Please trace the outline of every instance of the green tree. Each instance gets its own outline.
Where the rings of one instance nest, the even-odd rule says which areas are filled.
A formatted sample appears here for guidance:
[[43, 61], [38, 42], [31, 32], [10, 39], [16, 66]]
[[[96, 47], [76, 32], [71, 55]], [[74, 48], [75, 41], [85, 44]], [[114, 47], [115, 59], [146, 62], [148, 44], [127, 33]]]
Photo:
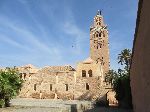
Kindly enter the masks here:
[[114, 81], [114, 87], [113, 87], [116, 93], [116, 99], [118, 100], [119, 104], [119, 106], [123, 107], [132, 108], [132, 97], [131, 93], [130, 80], [130, 76], [129, 72], [131, 57], [131, 50], [127, 49], [123, 49], [125, 50], [122, 50], [120, 54], [118, 56], [118, 63], [124, 66], [124, 68], [122, 69], [118, 69], [118, 79], [117, 77]]
[[112, 69], [113, 70], [109, 70], [106, 74], [105, 81], [111, 84], [112, 86], [116, 78], [118, 78], [118, 76], [117, 72]]
[[125, 65], [125, 70], [129, 71], [131, 59], [131, 50], [129, 49], [125, 49], [121, 51], [121, 52], [118, 56], [118, 61], [119, 59], [118, 63], [122, 64], [120, 65]]
[[0, 100], [1, 102], [4, 101], [5, 106], [9, 106], [10, 99], [11, 99], [16, 96], [19, 92], [20, 88], [21, 90], [22, 82], [23, 82], [19, 76], [19, 72], [14, 68], [6, 68], [5, 70], [1, 70], [0, 73]]

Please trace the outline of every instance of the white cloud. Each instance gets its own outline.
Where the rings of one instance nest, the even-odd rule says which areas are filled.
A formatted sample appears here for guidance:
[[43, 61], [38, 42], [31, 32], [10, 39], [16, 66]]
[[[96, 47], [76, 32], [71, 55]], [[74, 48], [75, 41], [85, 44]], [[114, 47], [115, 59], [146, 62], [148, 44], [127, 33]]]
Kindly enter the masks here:
[[[1, 37], [3, 38], [0, 38], [0, 42], [2, 40], [8, 43], [13, 46], [17, 47], [23, 50], [26, 54], [25, 56], [21, 55], [18, 58], [19, 61], [23, 63], [28, 62], [30, 61], [35, 63], [39, 62], [43, 62], [46, 60], [51, 62], [49, 63], [65, 63], [63, 57], [66, 58], [66, 55], [61, 51], [65, 51], [65, 48], [60, 44], [62, 43], [54, 42], [53, 35], [51, 35], [49, 29], [48, 29], [42, 24], [40, 20], [38, 20], [36, 15], [33, 10], [29, 9], [32, 8], [26, 4], [26, 2], [19, 0], [24, 6], [25, 9], [31, 19], [34, 23], [34, 26], [30, 26], [30, 28], [29, 29], [29, 24], [23, 24], [17, 19], [13, 21], [9, 18], [5, 16], [1, 15], [0, 16], [0, 21], [3, 26], [7, 26], [11, 31], [12, 32], [14, 32], [13, 38], [6, 34]], [[70, 8], [66, 6], [63, 11], [65, 11], [64, 16], [64, 17], [68, 17], [63, 19], [63, 21], [59, 21], [55, 24], [58, 29], [62, 31], [66, 34], [68, 38], [71, 37], [74, 41], [75, 39], [75, 50], [69, 49], [70, 56], [71, 55], [77, 54], [78, 55], [83, 53], [83, 44], [85, 40], [88, 36], [87, 33], [80, 29], [75, 23], [75, 19], [72, 12]], [[40, 7], [40, 13], [42, 13], [45, 17], [49, 19], [50, 22], [56, 22], [55, 20], [59, 19], [54, 16], [54, 6], [52, 10], [46, 10], [48, 9], [44, 7]], [[58, 36], [65, 36], [63, 35], [59, 35], [59, 30], [58, 32]], [[20, 44], [20, 41], [17, 40], [22, 40]], [[35, 31], [39, 33], [32, 32]], [[63, 37], [61, 38], [65, 38], [67, 37]]]
[[[62, 52], [57, 48], [60, 47], [53, 44], [48, 45], [41, 40], [43, 39], [39, 40], [39, 37], [35, 34], [26, 28], [25, 27], [27, 26], [21, 26], [20, 24], [16, 24], [7, 19], [8, 18], [3, 17], [3, 18], [2, 20], [2, 16], [0, 20], [1, 21], [1, 25], [2, 23], [3, 25], [8, 27], [12, 31], [16, 33], [16, 37], [15, 38], [9, 37], [6, 35], [2, 35], [1, 33], [1, 36], [0, 41], [4, 41], [10, 44], [23, 50], [25, 50], [25, 52], [29, 53], [29, 52], [33, 54], [33, 56], [39, 57], [37, 56], [41, 55], [39, 56], [49, 55], [50, 59], [55, 59], [57, 61], [62, 59], [60, 58], [62, 58], [60, 53]], [[18, 39], [21, 39], [22, 43], [17, 42]], [[52, 40], [48, 40], [51, 41], [52, 44]], [[40, 38], [42, 38], [41, 36]], [[50, 37], [49, 39], [51, 39]]]

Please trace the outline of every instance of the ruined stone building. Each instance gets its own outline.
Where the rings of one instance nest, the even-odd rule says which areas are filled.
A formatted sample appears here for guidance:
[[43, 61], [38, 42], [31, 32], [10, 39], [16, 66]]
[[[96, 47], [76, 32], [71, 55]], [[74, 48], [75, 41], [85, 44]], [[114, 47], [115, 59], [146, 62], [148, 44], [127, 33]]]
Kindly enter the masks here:
[[109, 58], [108, 37], [108, 32], [107, 27], [104, 22], [103, 17], [100, 11], [98, 11], [98, 12], [94, 18], [94, 20], [93, 24], [90, 28], [90, 57], [89, 57], [83, 61], [78, 63], [76, 69], [70, 66], [49, 66], [42, 68], [37, 68], [30, 64], [25, 66], [19, 67], [18, 68], [21, 77], [24, 81], [23, 87], [20, 91], [20, 97], [31, 98], [40, 98], [47, 99], [45, 98], [56, 99], [83, 99], [92, 100], [99, 98], [103, 98], [106, 93], [108, 92], [107, 85], [105, 82], [105, 74], [109, 69]]

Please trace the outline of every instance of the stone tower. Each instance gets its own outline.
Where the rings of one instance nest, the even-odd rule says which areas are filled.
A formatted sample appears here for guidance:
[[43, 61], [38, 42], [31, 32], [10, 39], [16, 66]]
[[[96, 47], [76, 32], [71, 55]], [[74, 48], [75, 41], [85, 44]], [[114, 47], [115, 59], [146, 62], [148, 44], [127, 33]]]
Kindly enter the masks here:
[[95, 17], [94, 16], [94, 21], [92, 26], [90, 28], [90, 55], [91, 59], [95, 60], [95, 61], [103, 66], [103, 72], [106, 73], [109, 69], [109, 48], [108, 43], [109, 45], [108, 40], [108, 32], [107, 27], [104, 23], [103, 16], [101, 15], [101, 11], [98, 11]]

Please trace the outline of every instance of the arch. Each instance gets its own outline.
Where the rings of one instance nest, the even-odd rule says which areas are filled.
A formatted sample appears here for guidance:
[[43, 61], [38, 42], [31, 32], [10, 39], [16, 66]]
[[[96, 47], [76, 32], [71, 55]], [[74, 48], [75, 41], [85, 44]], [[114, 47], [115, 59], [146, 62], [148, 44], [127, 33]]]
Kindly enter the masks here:
[[89, 77], [92, 77], [93, 73], [92, 75], [92, 70], [90, 70], [88, 71]]
[[82, 70], [82, 77], [86, 77], [86, 71], [84, 70]]
[[101, 32], [96, 31], [94, 34], [95, 37], [97, 37], [101, 36]]
[[99, 34], [96, 34], [96, 37], [99, 37]]

